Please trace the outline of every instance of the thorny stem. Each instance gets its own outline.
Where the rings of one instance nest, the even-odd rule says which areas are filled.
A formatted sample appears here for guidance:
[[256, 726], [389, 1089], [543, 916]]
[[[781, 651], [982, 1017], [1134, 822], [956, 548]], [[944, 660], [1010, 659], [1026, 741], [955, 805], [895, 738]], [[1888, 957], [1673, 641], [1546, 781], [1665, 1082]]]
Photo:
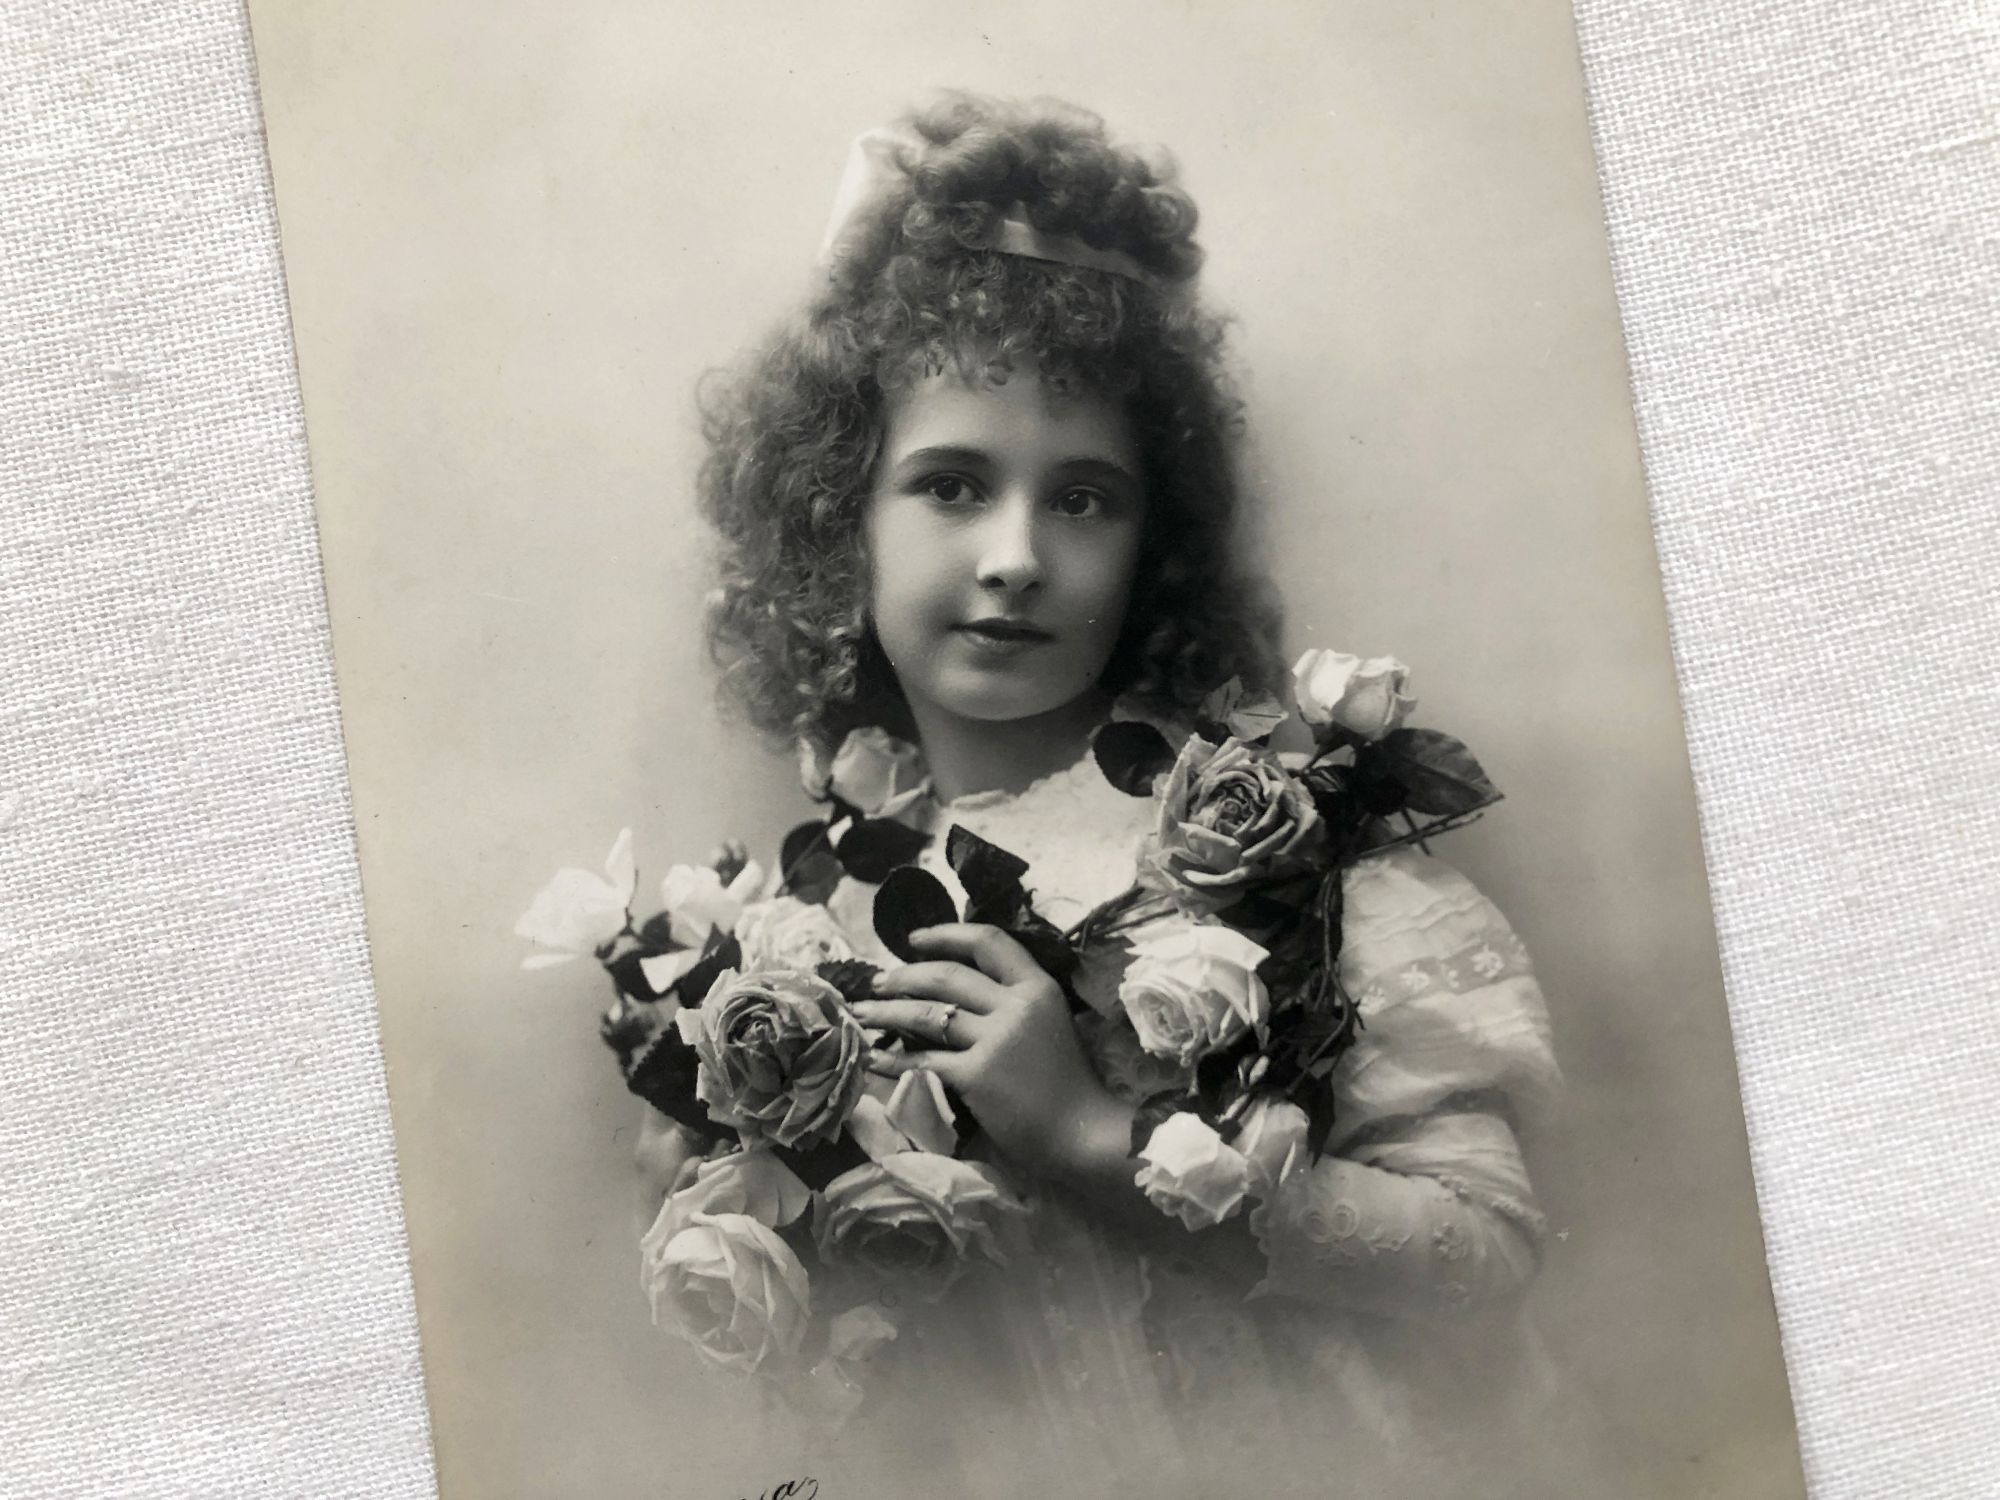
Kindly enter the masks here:
[[1480, 820], [1486, 809], [1503, 799], [1498, 794], [1476, 808], [1441, 818], [1405, 833], [1387, 839], [1358, 851], [1352, 858], [1357, 859], [1413, 843], [1423, 846], [1427, 839], [1467, 826]]
[[1095, 938], [1119, 931], [1121, 920], [1130, 916], [1133, 910], [1144, 903], [1153, 893], [1135, 883], [1123, 892], [1094, 908], [1063, 934], [1064, 941], [1075, 948]]

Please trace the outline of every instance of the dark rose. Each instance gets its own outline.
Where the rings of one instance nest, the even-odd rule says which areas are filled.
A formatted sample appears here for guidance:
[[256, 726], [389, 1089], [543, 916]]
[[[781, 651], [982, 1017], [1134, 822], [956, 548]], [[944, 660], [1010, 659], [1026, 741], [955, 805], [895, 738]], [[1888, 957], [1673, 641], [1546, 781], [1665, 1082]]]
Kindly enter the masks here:
[[831, 1140], [841, 1128], [866, 1082], [867, 1036], [832, 986], [815, 975], [788, 969], [768, 969], [746, 973], [724, 970], [700, 1006], [681, 1010], [674, 1018], [682, 1037], [699, 1055], [696, 1095], [716, 1121], [735, 1127], [747, 1137], [787, 1146]]
[[1309, 793], [1280, 763], [1274, 752], [1232, 738], [1217, 746], [1192, 735], [1156, 794], [1157, 823], [1140, 857], [1140, 883], [1166, 894], [1190, 914], [1208, 914], [1231, 904], [1258, 883], [1309, 867], [1323, 832]]
[[815, 1205], [814, 1237], [822, 1258], [830, 1264], [844, 1264], [894, 1283], [900, 1292], [926, 1301], [942, 1296], [975, 1258], [1004, 1262], [997, 1232], [1004, 1217], [1025, 1212], [1024, 1205], [989, 1166], [923, 1151], [897, 1153], [845, 1173], [829, 1184]]

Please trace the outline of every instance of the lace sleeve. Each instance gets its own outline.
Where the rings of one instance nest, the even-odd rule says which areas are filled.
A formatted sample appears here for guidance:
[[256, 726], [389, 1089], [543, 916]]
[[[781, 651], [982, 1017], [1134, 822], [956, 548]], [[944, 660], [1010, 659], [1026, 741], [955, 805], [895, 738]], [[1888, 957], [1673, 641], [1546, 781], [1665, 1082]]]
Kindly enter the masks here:
[[1348, 1155], [1347, 1144], [1394, 1122], [1436, 1110], [1449, 1099], [1479, 1093], [1510, 1121], [1533, 1125], [1549, 1119], [1560, 1082], [1544, 1000], [1524, 946], [1504, 916], [1466, 877], [1443, 861], [1405, 847], [1364, 861], [1347, 871], [1340, 978], [1357, 1002], [1364, 1025], [1334, 1076], [1338, 1105], [1332, 1151]]
[[1544, 1228], [1516, 1139], [1515, 1123], [1546, 1120], [1560, 1083], [1543, 999], [1523, 947], [1500, 911], [1454, 868], [1415, 850], [1403, 849], [1360, 863], [1348, 873], [1341, 977], [1359, 1002], [1364, 1028], [1335, 1074], [1336, 1114], [1330, 1152], [1255, 1211], [1250, 1221], [1269, 1262], [1261, 1292], [1396, 1317], [1449, 1316], [1517, 1293], [1535, 1273]]
[[1511, 1128], [1499, 1116], [1482, 1111], [1440, 1111], [1372, 1134], [1370, 1143], [1345, 1156], [1323, 1158], [1253, 1212], [1250, 1223], [1268, 1260], [1268, 1274], [1253, 1296], [1276, 1295], [1391, 1317], [1448, 1317], [1509, 1297], [1523, 1288], [1537, 1268], [1544, 1221], [1536, 1209]]

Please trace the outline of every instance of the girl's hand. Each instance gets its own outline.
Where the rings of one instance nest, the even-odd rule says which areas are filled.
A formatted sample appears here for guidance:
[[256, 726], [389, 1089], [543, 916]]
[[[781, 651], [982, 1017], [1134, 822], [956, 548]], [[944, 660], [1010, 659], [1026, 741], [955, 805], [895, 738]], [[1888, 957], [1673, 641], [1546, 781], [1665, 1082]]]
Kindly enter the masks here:
[[[1045, 1175], [1062, 1172], [1093, 1125], [1116, 1113], [1119, 1102], [1095, 1076], [1076, 1035], [1062, 991], [1017, 940], [991, 925], [954, 923], [921, 930], [909, 939], [918, 952], [938, 957], [884, 971], [876, 977], [876, 993], [890, 998], [857, 1002], [851, 1009], [864, 1024], [904, 1031], [936, 1049], [914, 1054], [876, 1054], [869, 1066], [892, 1077], [916, 1067], [928, 1067], [962, 1096], [984, 1130], [1016, 1161]], [[940, 1036], [939, 1021], [947, 1004], [959, 1007]]]

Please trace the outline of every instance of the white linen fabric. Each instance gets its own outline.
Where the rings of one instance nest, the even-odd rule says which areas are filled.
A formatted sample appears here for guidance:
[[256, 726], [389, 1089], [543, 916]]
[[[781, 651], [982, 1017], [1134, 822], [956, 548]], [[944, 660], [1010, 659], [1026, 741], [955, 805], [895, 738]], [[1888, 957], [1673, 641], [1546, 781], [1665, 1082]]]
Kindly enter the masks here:
[[[371, 1010], [283, 291], [243, 18], [235, 0], [15, 0], [0, 17], [0, 601], [0, 1163], [1, 1492], [16, 1496], [421, 1496], [432, 1492], [391, 1147]], [[1992, 1109], [1993, 975], [2000, 972], [2000, 734], [1996, 734], [2000, 457], [1994, 11], [1973, 0], [1581, 0], [1577, 6], [1780, 1307], [1815, 1495], [1920, 1500], [2000, 1493], [2000, 1113]]]
[[282, 273], [244, 20], [235, 4], [29, 4], [0, 12], [0, 734], [0, 1263], [0, 1495], [37, 1496], [422, 1495], [434, 1490], [417, 1342], [367, 958]]

